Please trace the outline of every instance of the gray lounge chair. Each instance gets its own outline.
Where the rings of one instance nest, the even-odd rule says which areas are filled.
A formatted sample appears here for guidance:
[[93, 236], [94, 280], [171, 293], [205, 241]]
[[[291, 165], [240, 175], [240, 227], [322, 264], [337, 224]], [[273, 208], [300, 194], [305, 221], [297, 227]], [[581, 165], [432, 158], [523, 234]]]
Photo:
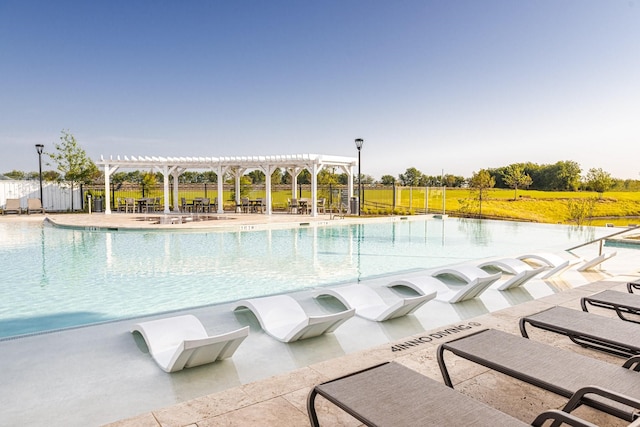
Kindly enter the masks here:
[[630, 323], [590, 313], [558, 306], [524, 317], [520, 319], [520, 330], [523, 337], [529, 338], [526, 328], [527, 325], [567, 336], [574, 342], [584, 347], [592, 348], [623, 357], [628, 357], [640, 354], [640, 327]]
[[[463, 358], [554, 393], [572, 399], [563, 410], [570, 412], [573, 408], [569, 404], [578, 405], [584, 404], [628, 421], [635, 421], [640, 407], [640, 376], [639, 369], [640, 357], [636, 356], [629, 358], [622, 367], [583, 355], [544, 344], [515, 335], [496, 330], [488, 329], [439, 345], [437, 352], [438, 362], [445, 384], [454, 387], [444, 359], [445, 350]], [[582, 396], [579, 400], [574, 397], [577, 392], [586, 387], [609, 390], [628, 396], [629, 401], [622, 403], [599, 397]]]
[[627, 283], [627, 289], [629, 293], [634, 293], [634, 290], [640, 290], [640, 279], [636, 279], [638, 280], [632, 281]]
[[590, 296], [581, 298], [581, 306], [583, 311], [588, 311], [588, 306], [598, 307], [601, 308], [615, 310], [619, 318], [626, 321], [640, 324], [640, 320], [628, 316], [633, 315], [640, 316], [640, 295], [610, 290], [606, 290]]
[[[367, 426], [467, 426], [540, 426], [550, 420], [564, 423], [568, 425], [586, 427], [595, 425], [564, 411], [554, 410], [543, 412], [530, 424], [526, 423], [461, 393], [455, 391], [434, 380], [395, 362], [383, 364], [317, 385], [308, 393], [307, 408], [311, 425], [315, 427], [320, 426], [315, 406], [315, 399], [319, 395], [331, 402]], [[627, 403], [627, 397], [610, 395]], [[584, 397], [577, 395], [576, 400]]]

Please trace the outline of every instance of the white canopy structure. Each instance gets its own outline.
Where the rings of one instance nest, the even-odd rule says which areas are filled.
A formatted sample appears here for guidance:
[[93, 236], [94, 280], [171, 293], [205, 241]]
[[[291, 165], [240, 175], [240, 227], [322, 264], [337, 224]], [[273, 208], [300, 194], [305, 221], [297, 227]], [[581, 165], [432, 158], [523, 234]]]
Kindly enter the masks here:
[[[178, 177], [188, 169], [205, 170], [212, 170], [218, 177], [217, 208], [219, 213], [224, 213], [223, 206], [223, 187], [225, 174], [231, 174], [235, 179], [235, 190], [236, 203], [240, 203], [240, 178], [249, 170], [261, 170], [266, 176], [266, 206], [265, 215], [272, 215], [271, 178], [274, 171], [279, 168], [289, 173], [292, 178], [292, 198], [296, 198], [297, 177], [303, 169], [309, 170], [311, 177], [311, 216], [317, 216], [317, 175], [324, 167], [337, 167], [348, 175], [348, 193], [353, 195], [353, 175], [358, 158], [313, 154], [225, 157], [142, 157], [126, 156], [106, 159], [102, 156], [96, 164], [104, 167], [105, 187], [105, 214], [111, 214], [110, 187], [110, 176], [121, 168], [149, 168], [161, 173], [164, 178], [164, 201], [170, 200], [169, 187], [169, 176], [173, 176], [173, 206], [175, 211], [179, 210], [178, 191]], [[169, 203], [165, 203], [164, 213], [171, 213]]]

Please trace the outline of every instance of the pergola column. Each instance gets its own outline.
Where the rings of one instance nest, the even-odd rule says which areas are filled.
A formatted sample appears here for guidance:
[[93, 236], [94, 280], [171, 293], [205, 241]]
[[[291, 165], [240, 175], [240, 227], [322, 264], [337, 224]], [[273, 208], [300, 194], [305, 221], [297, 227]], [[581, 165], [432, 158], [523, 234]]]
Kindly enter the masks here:
[[317, 208], [317, 175], [319, 172], [319, 170], [317, 162], [314, 162], [311, 167], [311, 207], [311, 217], [318, 217]]
[[105, 191], [104, 190], [105, 198], [105, 214], [111, 214], [111, 203], [110, 182], [110, 175], [114, 173], [120, 166], [115, 166], [112, 168], [110, 168], [108, 163], [105, 163], [104, 167], [104, 171]]
[[228, 167], [224, 167], [220, 164], [218, 164], [217, 167], [213, 168], [217, 176], [217, 214], [224, 214], [224, 198], [223, 194], [224, 188], [224, 176], [229, 168]]
[[266, 165], [260, 169], [265, 173], [265, 187], [266, 199], [265, 197], [266, 210], [265, 215], [272, 215], [272, 201], [271, 180], [272, 174], [279, 168], [275, 165]]

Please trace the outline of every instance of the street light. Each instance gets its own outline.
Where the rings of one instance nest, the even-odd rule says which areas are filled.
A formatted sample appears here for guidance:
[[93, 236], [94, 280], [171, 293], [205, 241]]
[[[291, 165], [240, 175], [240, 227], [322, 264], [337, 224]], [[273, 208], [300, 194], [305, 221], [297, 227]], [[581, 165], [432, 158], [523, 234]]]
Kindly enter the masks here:
[[355, 144], [357, 148], [358, 152], [358, 216], [362, 215], [361, 214], [361, 199], [362, 195], [361, 184], [361, 151], [364, 141], [363, 139], [359, 138], [355, 140]]
[[40, 196], [40, 200], [43, 207], [44, 205], [43, 197], [42, 176], [42, 162], [41, 158], [43, 151], [44, 145], [42, 144], [36, 144], [35, 146], [38, 154], [39, 156], [39, 176]]

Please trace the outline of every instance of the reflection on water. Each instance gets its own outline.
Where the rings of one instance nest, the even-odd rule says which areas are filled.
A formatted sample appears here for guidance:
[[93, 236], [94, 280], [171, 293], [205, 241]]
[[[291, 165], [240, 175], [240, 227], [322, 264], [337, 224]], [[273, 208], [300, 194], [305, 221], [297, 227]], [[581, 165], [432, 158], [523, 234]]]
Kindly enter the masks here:
[[513, 256], [543, 248], [554, 251], [570, 247], [605, 234], [606, 229], [598, 228], [448, 218], [427, 220], [415, 219], [323, 226], [251, 231], [215, 232], [96, 232], [55, 228], [32, 223], [0, 224], [0, 267], [6, 280], [0, 283], [0, 337], [54, 328], [53, 318], [67, 318], [78, 324], [143, 315], [340, 283], [355, 282], [381, 276], [496, 256]]

